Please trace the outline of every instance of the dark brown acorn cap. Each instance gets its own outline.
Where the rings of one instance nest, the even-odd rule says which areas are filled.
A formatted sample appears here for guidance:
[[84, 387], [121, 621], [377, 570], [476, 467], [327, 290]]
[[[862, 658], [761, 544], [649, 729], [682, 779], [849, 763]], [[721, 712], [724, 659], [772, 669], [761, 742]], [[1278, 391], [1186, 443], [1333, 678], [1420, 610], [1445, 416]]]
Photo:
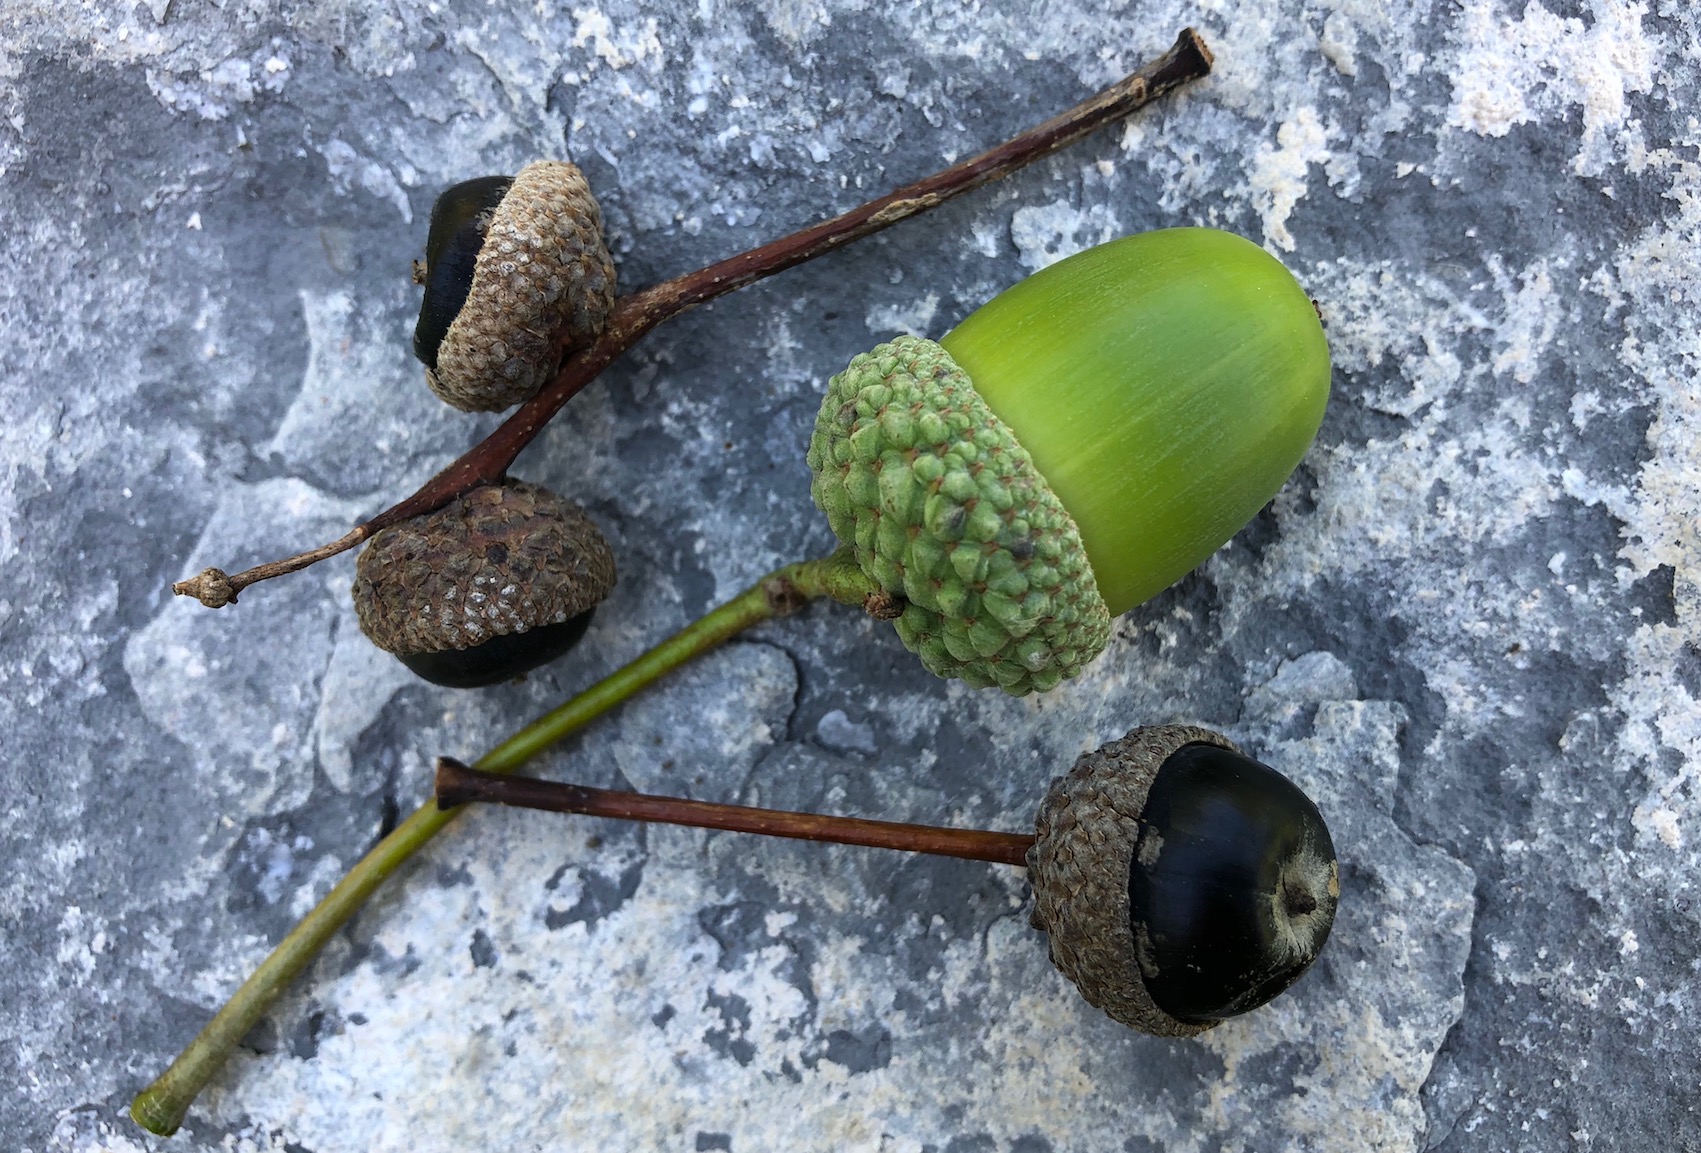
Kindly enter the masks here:
[[491, 639], [569, 620], [595, 607], [615, 587], [616, 573], [612, 550], [582, 508], [536, 485], [512, 479], [478, 488], [435, 512], [379, 532], [358, 558], [353, 593], [359, 624], [375, 645], [400, 656], [468, 649]]
[[435, 368], [427, 368], [428, 385], [446, 402], [465, 411], [500, 411], [530, 398], [552, 378], [564, 356], [593, 342], [603, 329], [615, 298], [615, 269], [602, 237], [600, 210], [581, 171], [569, 162], [543, 161], [524, 166], [490, 217], [468, 295], [437, 350]]
[[1145, 988], [1131, 920], [1128, 880], [1141, 817], [1155, 776], [1169, 756], [1184, 746], [1200, 742], [1239, 752], [1223, 735], [1192, 725], [1164, 725], [1136, 728], [1125, 737], [1082, 755], [1068, 774], [1053, 781], [1036, 818], [1036, 839], [1026, 858], [1035, 901], [1031, 924], [1049, 935], [1050, 956], [1055, 966], [1074, 982], [1085, 999], [1116, 1020], [1144, 1032], [1163, 1036], [1192, 1037], [1212, 1023], [1182, 1021], [1159, 1009]]

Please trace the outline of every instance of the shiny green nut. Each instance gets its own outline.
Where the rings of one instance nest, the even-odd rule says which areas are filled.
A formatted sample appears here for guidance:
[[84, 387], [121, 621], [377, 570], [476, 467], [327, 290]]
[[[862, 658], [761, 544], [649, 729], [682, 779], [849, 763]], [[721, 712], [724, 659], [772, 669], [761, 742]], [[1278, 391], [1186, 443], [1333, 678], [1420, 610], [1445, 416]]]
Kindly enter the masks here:
[[1140, 234], [1086, 250], [1021, 281], [972, 314], [940, 341], [990, 407], [1015, 433], [1077, 524], [1110, 613], [1117, 616], [1173, 584], [1233, 536], [1271, 499], [1301, 460], [1320, 424], [1330, 385], [1329, 352], [1316, 309], [1283, 264], [1248, 240], [1214, 229], [1186, 228]]
[[1087, 250], [1030, 277], [976, 311], [939, 343], [905, 336], [858, 357], [830, 383], [808, 452], [814, 498], [869, 577], [907, 604], [896, 624], [901, 638], [934, 673], [1018, 693], [1049, 689], [1096, 656], [1109, 639], [1110, 619], [1164, 589], [1204, 560], [1258, 512], [1297, 465], [1319, 427], [1329, 388], [1329, 355], [1317, 314], [1306, 294], [1278, 261], [1245, 239], [1210, 229], [1176, 229], [1131, 237]]

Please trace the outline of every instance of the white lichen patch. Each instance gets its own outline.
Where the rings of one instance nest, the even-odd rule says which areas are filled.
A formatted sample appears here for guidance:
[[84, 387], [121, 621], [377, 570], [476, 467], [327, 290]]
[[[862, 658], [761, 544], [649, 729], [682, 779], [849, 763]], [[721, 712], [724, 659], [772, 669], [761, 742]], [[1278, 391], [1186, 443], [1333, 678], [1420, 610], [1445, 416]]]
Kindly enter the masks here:
[[237, 106], [250, 104], [262, 94], [282, 92], [289, 77], [290, 67], [288, 60], [274, 51], [262, 49], [246, 59], [232, 57], [188, 75], [150, 69], [146, 73], [149, 89], [164, 106], [180, 112], [191, 112], [204, 120], [226, 120]]
[[1065, 200], [1046, 205], [1017, 208], [1011, 218], [1010, 237], [1024, 266], [1036, 271], [1081, 251], [1119, 236], [1123, 230], [1111, 209], [1104, 205], [1093, 205], [1085, 209], [1071, 205]]
[[882, 340], [889, 339], [895, 334], [906, 334], [928, 338], [938, 335], [932, 325], [938, 312], [939, 298], [937, 293], [930, 292], [907, 304], [894, 304], [878, 306], [869, 309], [865, 317], [865, 323], [870, 332]]
[[362, 155], [354, 146], [339, 138], [333, 138], [319, 149], [325, 160], [326, 171], [335, 186], [346, 193], [355, 188], [391, 204], [405, 223], [413, 223], [413, 211], [408, 194], [397, 174], [384, 164]]
[[[1642, 579], [1661, 567], [1671, 570], [1673, 621], [1643, 625], [1625, 640], [1626, 676], [1611, 692], [1613, 703], [1628, 719], [1617, 749], [1620, 769], [1636, 768], [1650, 778], [1650, 787], [1636, 807], [1636, 823], [1653, 864], [1644, 866], [1673, 886], [1692, 893], [1701, 870], [1701, 703], [1692, 687], [1670, 672], [1701, 649], [1701, 398], [1694, 383], [1701, 374], [1701, 337], [1694, 322], [1701, 291], [1701, 165], [1676, 149], [1652, 155], [1650, 166], [1671, 176], [1666, 198], [1677, 208], [1671, 219], [1647, 229], [1620, 253], [1612, 271], [1616, 292], [1627, 300], [1627, 331], [1618, 356], [1653, 398], [1653, 417], [1647, 432], [1648, 453], [1623, 504], [1625, 582]], [[1686, 152], [1697, 144], [1693, 124]]]
[[1701, 533], [1695, 513], [1701, 505], [1701, 399], [1693, 385], [1701, 371], [1701, 337], [1694, 322], [1701, 295], [1701, 163], [1683, 154], [1701, 146], [1701, 136], [1693, 125], [1685, 149], [1664, 151], [1651, 158], [1651, 165], [1672, 175], [1665, 199], [1677, 208], [1671, 220], [1648, 229], [1618, 254], [1615, 270], [1618, 289], [1628, 300], [1626, 337], [1620, 347], [1620, 360], [1647, 385], [1654, 402], [1654, 419], [1648, 430], [1649, 459], [1638, 472], [1632, 506], [1627, 510], [1626, 557], [1633, 578], [1664, 564], [1674, 570], [1675, 611], [1679, 625], [1691, 643], [1701, 640]]
[[764, 346], [766, 351], [767, 371], [764, 378], [782, 394], [814, 397], [820, 382], [818, 369], [800, 355], [803, 345], [794, 333], [790, 317], [779, 313], [764, 324]]
[[1547, 259], [1537, 261], [1516, 276], [1517, 286], [1498, 258], [1491, 256], [1487, 262], [1489, 271], [1505, 302], [1504, 318], [1496, 327], [1496, 353], [1491, 366], [1496, 375], [1509, 373], [1518, 384], [1530, 384], [1543, 369], [1543, 359], [1562, 321], [1565, 305], [1555, 290], [1554, 275], [1565, 273], [1564, 261], [1551, 270]]
[[1641, 167], [1644, 144], [1640, 123], [1629, 110], [1629, 94], [1650, 92], [1654, 82], [1655, 45], [1642, 23], [1649, 10], [1646, 3], [1617, 0], [1591, 0], [1587, 19], [1559, 16], [1534, 0], [1516, 17], [1505, 15], [1505, 6], [1495, 0], [1472, 0], [1465, 7], [1460, 28], [1460, 48], [1452, 65], [1453, 97], [1447, 120], [1451, 126], [1484, 136], [1502, 137], [1517, 125], [1563, 119], [1573, 107], [1581, 107], [1582, 140], [1570, 167], [1578, 175], [1597, 176], [1615, 162], [1626, 162], [1634, 172]]
[[1261, 217], [1265, 241], [1291, 253], [1297, 244], [1286, 223], [1296, 205], [1306, 195], [1311, 166], [1330, 160], [1328, 133], [1315, 108], [1306, 106], [1297, 109], [1276, 129], [1276, 146], [1260, 145], [1252, 159], [1248, 174], [1252, 200]]
[[[141, 1132], [137, 1129], [123, 1129], [102, 1118], [90, 1109], [67, 1109], [60, 1114], [49, 1138], [48, 1150], [52, 1153], [147, 1153]], [[275, 1146], [263, 1152], [274, 1153]]]
[[665, 53], [658, 35], [658, 25], [654, 18], [623, 20], [619, 29], [602, 10], [594, 7], [575, 7], [572, 12], [576, 25], [571, 43], [574, 48], [588, 48], [595, 60], [617, 71], [636, 65], [647, 66], [653, 73], [665, 63]]
[[[832, 8], [855, 9], [852, 5], [830, 4], [825, 0], [759, 0], [756, 6], [762, 13], [773, 32], [794, 47], [803, 48], [825, 33], [832, 24]], [[704, 0], [703, 7], [708, 7], [708, 0]]]
[[108, 951], [110, 943], [104, 918], [86, 913], [80, 906], [72, 905], [66, 907], [58, 925], [59, 939], [55, 957], [67, 982], [78, 987], [86, 985], [95, 972], [100, 956]]

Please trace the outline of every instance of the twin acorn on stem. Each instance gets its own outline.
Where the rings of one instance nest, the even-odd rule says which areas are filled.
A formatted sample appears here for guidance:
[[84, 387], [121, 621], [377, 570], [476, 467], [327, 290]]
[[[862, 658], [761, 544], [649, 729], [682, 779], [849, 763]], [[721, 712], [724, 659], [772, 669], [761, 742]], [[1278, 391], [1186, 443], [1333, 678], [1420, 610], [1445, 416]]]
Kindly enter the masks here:
[[[174, 1132], [195, 1095], [279, 992], [393, 871], [472, 799], [954, 855], [1026, 866], [1035, 892], [1034, 925], [1049, 934], [1051, 958], [1095, 1006], [1145, 1032], [1184, 1037], [1268, 1001], [1307, 970], [1329, 933], [1339, 889], [1334, 853], [1321, 815], [1297, 787], [1208, 729], [1172, 725], [1143, 728], [1086, 755], [1048, 791], [1032, 837], [768, 811], [530, 781], [503, 775], [665, 674], [752, 625], [826, 596], [888, 619], [932, 672], [1017, 694], [1047, 690], [1075, 674], [1107, 645], [1111, 619], [1176, 581], [1234, 534], [1280, 487], [1315, 436], [1329, 388], [1329, 355], [1313, 305], [1282, 265], [1249, 241], [1209, 229], [1175, 229], [1116, 240], [1060, 262], [998, 295], [937, 342], [904, 336], [858, 357], [830, 382], [807, 452], [813, 495], [842, 545], [832, 556], [785, 566], [489, 751], [472, 769], [440, 759], [439, 798], [391, 831], [279, 945], [167, 1071], [135, 1099], [131, 1114], [153, 1132]], [[216, 568], [176, 588], [216, 608], [244, 588], [371, 539], [356, 566], [355, 608], [366, 635], [428, 680], [461, 688], [500, 682], [554, 659], [575, 644], [615, 579], [613, 554], [582, 509], [505, 473], [515, 453], [579, 386], [665, 316], [822, 252], [996, 177], [1209, 70], [1209, 52], [1189, 29], [1162, 59], [1017, 140], [782, 241], [627, 298], [618, 298], [595, 201], [576, 167], [553, 161], [455, 186], [435, 206], [419, 281], [426, 287], [414, 344], [432, 390], [463, 410], [522, 408], [491, 440], [417, 495], [327, 547], [229, 577]]]

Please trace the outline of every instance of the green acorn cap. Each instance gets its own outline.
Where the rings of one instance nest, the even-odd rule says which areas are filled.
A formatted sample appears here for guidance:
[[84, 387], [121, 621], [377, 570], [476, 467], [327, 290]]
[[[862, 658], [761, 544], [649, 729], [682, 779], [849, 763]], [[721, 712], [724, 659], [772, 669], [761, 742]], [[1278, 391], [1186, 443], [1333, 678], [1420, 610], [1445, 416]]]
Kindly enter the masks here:
[[1109, 637], [1110, 619], [1073, 522], [1013, 434], [983, 403], [968, 377], [936, 342], [905, 336], [859, 356], [830, 382], [808, 451], [814, 499], [841, 540], [853, 546], [859, 564], [884, 590], [906, 601], [896, 626], [902, 641], [935, 673], [1019, 693], [1050, 688], [1100, 651]]
[[982, 307], [938, 343], [906, 336], [858, 357], [829, 383], [809, 449], [813, 497], [865, 573], [905, 605], [899, 635], [933, 672], [1018, 694], [1050, 688], [1103, 650], [1112, 618], [1160, 591], [1195, 567], [1257, 513], [1297, 465], [1320, 424], [1329, 384], [1328, 351], [1315, 308], [1285, 268], [1253, 243], [1217, 230], [1190, 228], [1143, 234], [1087, 250], [1030, 277]]
[[[425, 274], [428, 293], [414, 347], [426, 366], [427, 384], [446, 402], [465, 411], [499, 411], [529, 399], [552, 378], [564, 356], [595, 341], [605, 325], [615, 299], [615, 269], [602, 237], [600, 210], [581, 171], [569, 162], [545, 161], [525, 165], [505, 189], [498, 177], [466, 182], [447, 192], [434, 209]], [[452, 319], [432, 315], [438, 297], [452, 301], [464, 292]], [[438, 264], [453, 265], [454, 285], [438, 285], [434, 270]], [[470, 263], [462, 248], [477, 251]], [[496, 199], [493, 209], [482, 201]]]

